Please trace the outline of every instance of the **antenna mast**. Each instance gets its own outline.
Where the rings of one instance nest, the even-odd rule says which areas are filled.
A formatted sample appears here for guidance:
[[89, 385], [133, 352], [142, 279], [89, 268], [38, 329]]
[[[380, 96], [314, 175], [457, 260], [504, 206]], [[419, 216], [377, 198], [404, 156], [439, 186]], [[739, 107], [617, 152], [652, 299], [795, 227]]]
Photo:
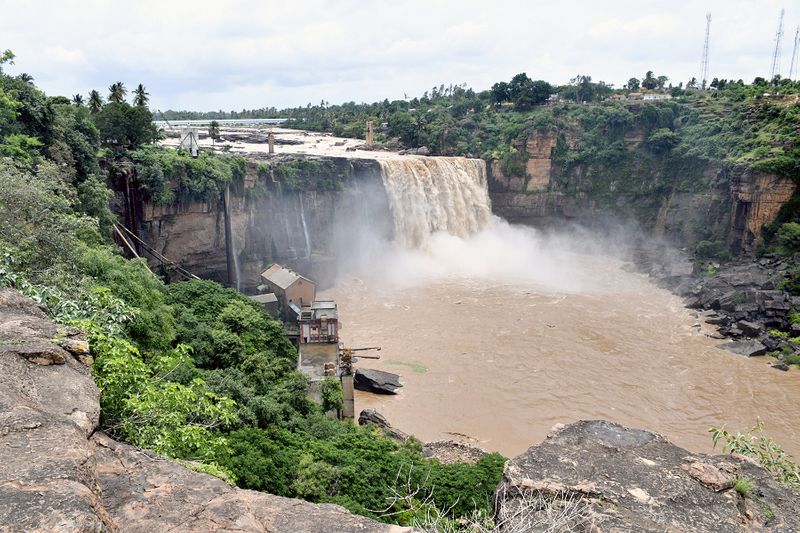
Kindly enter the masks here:
[[776, 75], [780, 74], [781, 49], [783, 33], [784, 33], [784, 23], [783, 25], [785, 11], [783, 8], [780, 13], [778, 28], [775, 37], [775, 44], [770, 75], [770, 82], [774, 79]]
[[709, 41], [711, 18], [711, 14], [709, 11], [706, 15], [706, 27], [702, 61], [701, 74], [700, 78], [701, 82], [701, 87], [704, 91], [707, 86], [709, 55]]
[[800, 45], [800, 26], [798, 26], [795, 33], [793, 50], [792, 57], [790, 65], [789, 78], [791, 81], [798, 74], [797, 70], [798, 54], [798, 48]]

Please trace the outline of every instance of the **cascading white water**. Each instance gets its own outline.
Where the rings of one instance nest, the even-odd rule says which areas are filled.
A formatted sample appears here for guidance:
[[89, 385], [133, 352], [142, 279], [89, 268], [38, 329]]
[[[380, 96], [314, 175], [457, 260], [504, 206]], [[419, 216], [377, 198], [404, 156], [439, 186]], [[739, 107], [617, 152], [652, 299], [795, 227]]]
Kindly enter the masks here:
[[491, 208], [488, 194], [485, 164], [483, 160], [455, 157], [407, 157], [409, 158], [381, 160], [382, 178], [387, 192], [395, 226], [395, 239], [407, 248], [425, 248], [431, 233], [444, 232], [463, 238], [473, 234], [486, 227], [491, 218]]
[[304, 235], [306, 251], [306, 259], [311, 258], [311, 245], [309, 233], [307, 227], [304, 210], [303, 194], [302, 191], [298, 193], [300, 208], [300, 215], [301, 223]]

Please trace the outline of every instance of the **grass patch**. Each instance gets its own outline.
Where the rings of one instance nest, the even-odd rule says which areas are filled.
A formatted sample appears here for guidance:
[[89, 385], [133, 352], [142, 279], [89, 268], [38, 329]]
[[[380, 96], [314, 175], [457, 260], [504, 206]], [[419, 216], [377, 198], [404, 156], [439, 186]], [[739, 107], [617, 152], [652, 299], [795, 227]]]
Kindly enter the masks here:
[[748, 478], [744, 476], [739, 476], [741, 477], [737, 477], [734, 486], [734, 490], [741, 495], [746, 498], [752, 496], [755, 490], [755, 485], [753, 481]]

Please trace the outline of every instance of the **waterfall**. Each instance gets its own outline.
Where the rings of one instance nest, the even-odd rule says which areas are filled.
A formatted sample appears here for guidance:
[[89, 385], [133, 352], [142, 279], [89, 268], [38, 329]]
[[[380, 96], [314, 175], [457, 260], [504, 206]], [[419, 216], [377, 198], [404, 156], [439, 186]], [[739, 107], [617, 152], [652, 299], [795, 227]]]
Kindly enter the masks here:
[[395, 238], [408, 248], [424, 248], [431, 233], [442, 231], [463, 238], [480, 231], [487, 225], [491, 217], [491, 210], [488, 192], [485, 164], [483, 160], [455, 157], [409, 157], [398, 159], [380, 160], [382, 176], [395, 224]]
[[303, 194], [302, 191], [298, 193], [300, 208], [300, 215], [302, 227], [304, 235], [306, 251], [306, 259], [311, 258], [311, 245], [309, 233], [307, 227], [304, 210]]

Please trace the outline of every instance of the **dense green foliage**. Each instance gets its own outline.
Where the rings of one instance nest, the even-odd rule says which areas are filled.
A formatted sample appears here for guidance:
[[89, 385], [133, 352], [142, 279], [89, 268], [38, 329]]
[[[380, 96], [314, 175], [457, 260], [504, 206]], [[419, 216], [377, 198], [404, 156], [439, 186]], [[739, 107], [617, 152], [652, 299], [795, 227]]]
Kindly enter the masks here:
[[218, 197], [228, 184], [243, 179], [246, 168], [246, 162], [242, 157], [218, 155], [208, 152], [201, 152], [198, 158], [192, 157], [184, 152], [156, 146], [148, 146], [129, 153], [135, 165], [137, 179], [141, 187], [156, 204], [165, 205], [173, 203], [178, 199], [206, 201]]

